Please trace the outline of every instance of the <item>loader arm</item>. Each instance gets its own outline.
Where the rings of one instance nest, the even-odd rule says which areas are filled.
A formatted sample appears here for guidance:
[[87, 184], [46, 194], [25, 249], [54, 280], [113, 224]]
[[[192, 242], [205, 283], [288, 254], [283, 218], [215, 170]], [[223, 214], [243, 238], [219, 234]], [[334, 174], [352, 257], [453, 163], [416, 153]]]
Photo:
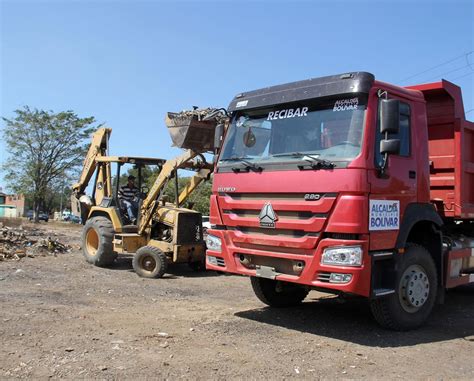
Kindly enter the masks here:
[[201, 182], [208, 180], [210, 175], [212, 171], [212, 166], [208, 164], [207, 166], [199, 170], [188, 182], [185, 186], [183, 190], [180, 194], [178, 198], [178, 206], [182, 205], [187, 199], [194, 191], [198, 187]]
[[139, 234], [143, 234], [149, 224], [154, 212], [159, 204], [159, 200], [163, 190], [169, 180], [173, 177], [176, 170], [182, 168], [189, 167], [188, 163], [194, 159], [200, 153], [190, 150], [188, 150], [179, 156], [173, 159], [167, 160], [164, 164], [159, 174], [149, 192], [147, 196], [143, 201], [140, 212], [138, 231]]
[[[108, 142], [112, 129], [110, 128], [100, 128], [92, 135], [92, 141], [84, 161], [82, 170], [79, 182], [73, 185], [73, 192], [77, 195], [83, 194], [89, 183], [89, 182], [97, 167], [97, 157], [106, 156], [108, 152]], [[102, 175], [104, 178], [99, 180], [110, 181], [110, 168], [107, 168], [107, 163], [102, 165], [106, 166], [105, 171]]]

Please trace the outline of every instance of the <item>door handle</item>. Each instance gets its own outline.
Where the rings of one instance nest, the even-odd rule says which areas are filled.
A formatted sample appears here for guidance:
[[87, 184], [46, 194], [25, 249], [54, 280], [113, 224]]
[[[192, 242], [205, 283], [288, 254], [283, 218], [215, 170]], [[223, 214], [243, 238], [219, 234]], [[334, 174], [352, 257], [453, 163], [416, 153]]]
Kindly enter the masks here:
[[409, 178], [411, 179], [415, 179], [416, 177], [416, 171], [414, 171], [410, 170], [409, 173]]

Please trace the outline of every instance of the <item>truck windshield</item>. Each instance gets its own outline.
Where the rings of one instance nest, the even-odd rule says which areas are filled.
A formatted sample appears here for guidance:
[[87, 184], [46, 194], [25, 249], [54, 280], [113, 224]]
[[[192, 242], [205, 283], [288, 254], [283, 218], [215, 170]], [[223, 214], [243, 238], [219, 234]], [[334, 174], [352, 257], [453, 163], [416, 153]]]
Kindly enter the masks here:
[[237, 113], [233, 118], [222, 149], [222, 153], [219, 161], [223, 164], [227, 162], [234, 162], [240, 159], [250, 161], [267, 162], [271, 163], [282, 161], [301, 160], [302, 154], [309, 154], [315, 157], [333, 162], [342, 161], [350, 161], [360, 153], [362, 140], [365, 110], [367, 97], [363, 95], [344, 97], [323, 100], [315, 100], [275, 106], [271, 108], [256, 110], [245, 110]]

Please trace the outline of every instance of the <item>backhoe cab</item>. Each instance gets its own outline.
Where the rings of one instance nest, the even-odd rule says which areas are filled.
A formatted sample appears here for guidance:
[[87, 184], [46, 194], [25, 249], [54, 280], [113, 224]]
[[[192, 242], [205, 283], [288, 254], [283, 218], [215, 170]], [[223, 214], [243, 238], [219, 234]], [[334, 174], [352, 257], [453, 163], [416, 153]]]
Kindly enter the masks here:
[[[186, 150], [176, 158], [168, 159], [115, 156], [108, 156], [108, 142], [112, 129], [101, 128], [92, 136], [92, 142], [84, 162], [83, 170], [79, 182], [73, 186], [71, 201], [73, 213], [81, 217], [84, 224], [82, 239], [83, 253], [88, 263], [104, 267], [111, 265], [119, 254], [126, 253], [134, 254], [133, 265], [135, 272], [142, 277], [155, 278], [163, 276], [167, 269], [168, 263], [187, 263], [195, 270], [205, 269], [205, 246], [203, 235], [201, 214], [184, 206], [188, 198], [200, 183], [209, 179], [213, 168], [202, 153], [212, 151], [215, 145], [214, 138], [216, 126], [223, 120], [221, 111], [208, 109], [179, 113], [168, 113], [166, 122], [175, 145]], [[137, 184], [141, 194], [138, 204], [137, 222], [132, 224], [118, 197], [121, 169], [126, 164], [133, 164], [138, 172]], [[154, 167], [157, 174], [154, 182], [150, 189], [143, 187], [142, 169], [148, 166]], [[180, 193], [178, 187], [178, 172], [181, 169], [195, 172]], [[174, 200], [170, 203], [164, 192], [170, 180], [174, 186]], [[91, 197], [86, 195], [86, 188], [95, 174]], [[113, 179], [111, 173], [113, 163], [117, 168]]]

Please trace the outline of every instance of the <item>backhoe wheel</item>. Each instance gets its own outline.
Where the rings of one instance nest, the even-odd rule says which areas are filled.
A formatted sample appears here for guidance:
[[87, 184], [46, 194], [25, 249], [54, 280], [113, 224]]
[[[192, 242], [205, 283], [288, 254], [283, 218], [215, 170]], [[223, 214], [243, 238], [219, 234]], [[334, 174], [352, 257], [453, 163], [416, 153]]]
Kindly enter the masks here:
[[418, 327], [426, 321], [432, 310], [435, 303], [438, 284], [436, 268], [433, 260], [429, 252], [423, 247], [417, 244], [409, 243], [398, 267], [396, 278], [395, 293], [382, 298], [371, 301], [371, 306], [372, 314], [379, 324], [386, 328], [402, 331], [413, 329]]
[[274, 307], [286, 307], [298, 305], [303, 301], [308, 294], [309, 290], [296, 284], [257, 277], [251, 277], [251, 282], [253, 290], [259, 300], [268, 305]]
[[97, 266], [104, 267], [111, 265], [114, 261], [117, 255], [113, 250], [113, 243], [114, 231], [112, 223], [108, 218], [101, 216], [93, 217], [86, 221], [82, 234], [82, 244], [83, 254], [87, 262]]
[[135, 271], [140, 277], [149, 278], [158, 278], [162, 277], [165, 273], [167, 269], [168, 264], [168, 260], [166, 256], [162, 251], [155, 247], [149, 246], [145, 246], [138, 249], [133, 259], [133, 267]]

